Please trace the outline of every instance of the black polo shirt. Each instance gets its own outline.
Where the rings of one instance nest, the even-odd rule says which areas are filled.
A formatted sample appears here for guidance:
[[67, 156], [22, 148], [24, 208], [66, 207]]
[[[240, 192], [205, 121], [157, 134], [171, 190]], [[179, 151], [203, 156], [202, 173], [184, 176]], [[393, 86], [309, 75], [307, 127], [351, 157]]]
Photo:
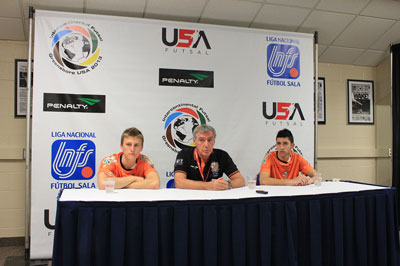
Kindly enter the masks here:
[[[205, 179], [208, 173], [207, 183], [212, 179], [216, 179], [223, 176], [224, 172], [228, 177], [230, 177], [239, 171], [231, 158], [228, 153], [222, 150], [218, 149], [213, 149], [213, 153], [211, 154], [209, 159], [204, 168], [203, 174]], [[181, 150], [177, 155], [174, 167], [174, 172], [182, 172], [186, 173], [188, 179], [196, 181], [203, 181], [202, 177], [200, 173], [199, 168], [194, 156], [194, 147]], [[201, 160], [199, 157], [199, 161], [201, 164]]]

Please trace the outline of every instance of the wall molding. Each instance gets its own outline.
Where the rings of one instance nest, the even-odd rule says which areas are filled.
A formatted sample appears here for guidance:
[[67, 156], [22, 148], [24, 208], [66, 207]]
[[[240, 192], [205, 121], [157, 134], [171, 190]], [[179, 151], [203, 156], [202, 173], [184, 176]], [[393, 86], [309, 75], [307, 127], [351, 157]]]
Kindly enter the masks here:
[[25, 160], [24, 153], [24, 147], [9, 147], [5, 148], [4, 147], [0, 148], [0, 160]]
[[390, 147], [385, 148], [371, 149], [356, 149], [342, 148], [344, 149], [336, 148], [323, 148], [319, 147], [318, 152], [318, 159], [344, 159], [351, 158], [355, 159], [360, 158], [391, 158], [389, 155], [389, 149]]
[[25, 238], [23, 237], [7, 237], [3, 238], [0, 238], [0, 247], [17, 246], [23, 246], [25, 242]]

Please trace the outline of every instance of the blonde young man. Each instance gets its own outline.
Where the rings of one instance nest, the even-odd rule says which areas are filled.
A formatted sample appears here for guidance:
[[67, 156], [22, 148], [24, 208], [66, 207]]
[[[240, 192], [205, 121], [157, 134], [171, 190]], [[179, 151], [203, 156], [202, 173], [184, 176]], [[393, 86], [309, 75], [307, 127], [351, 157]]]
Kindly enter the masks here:
[[[175, 187], [178, 188], [194, 189], [213, 190], [225, 190], [244, 186], [245, 182], [243, 177], [227, 152], [219, 149], [214, 149], [216, 133], [214, 128], [208, 125], [204, 124], [196, 127], [193, 132], [193, 135], [195, 147], [182, 150], [178, 154], [176, 158], [174, 170]], [[222, 177], [224, 173], [230, 178], [229, 182]]]
[[[299, 154], [293, 152], [292, 150], [295, 145], [292, 133], [287, 128], [279, 131], [276, 137], [276, 150], [265, 155], [260, 171], [260, 185], [305, 185], [312, 184], [314, 181], [312, 177], [317, 173], [310, 164]], [[305, 176], [311, 177], [309, 179]]]
[[99, 189], [105, 189], [104, 180], [107, 177], [115, 177], [115, 189], [126, 188], [158, 189], [160, 185], [159, 175], [155, 169], [154, 165], [148, 157], [142, 154], [144, 139], [143, 134], [136, 128], [132, 127], [125, 130], [121, 136], [121, 143], [120, 145], [122, 152], [114, 154], [104, 158], [101, 162], [98, 175], [98, 181]]

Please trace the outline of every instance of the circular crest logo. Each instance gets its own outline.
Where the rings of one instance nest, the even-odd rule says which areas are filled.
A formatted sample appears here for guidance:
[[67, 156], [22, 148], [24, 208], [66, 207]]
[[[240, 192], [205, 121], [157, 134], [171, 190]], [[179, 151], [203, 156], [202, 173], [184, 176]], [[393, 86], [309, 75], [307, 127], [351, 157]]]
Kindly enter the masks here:
[[205, 124], [210, 121], [210, 120], [204, 110], [196, 105], [192, 104], [178, 104], [170, 109], [164, 116], [163, 120], [164, 124], [164, 134], [162, 138], [167, 146], [173, 151], [178, 152], [182, 149], [186, 147], [194, 147], [194, 142], [193, 135], [192, 133], [195, 127], [201, 124]]
[[49, 55], [55, 65], [61, 70], [70, 74], [82, 74], [87, 73], [96, 68], [101, 60], [99, 43], [102, 39], [95, 27], [88, 24], [82, 23], [82, 25], [78, 25], [79, 23], [75, 22], [72, 24], [66, 23], [56, 29], [51, 35], [52, 41], [52, 51]]

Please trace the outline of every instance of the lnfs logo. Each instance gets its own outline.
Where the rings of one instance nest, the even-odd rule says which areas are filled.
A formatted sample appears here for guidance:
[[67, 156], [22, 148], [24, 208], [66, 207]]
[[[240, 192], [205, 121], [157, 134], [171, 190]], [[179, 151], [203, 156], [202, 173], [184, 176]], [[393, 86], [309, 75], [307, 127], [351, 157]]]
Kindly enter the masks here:
[[61, 70], [66, 73], [75, 75], [76, 74], [85, 74], [96, 68], [101, 60], [99, 42], [103, 40], [95, 27], [83, 22], [74, 21], [65, 23], [60, 26], [53, 31], [50, 37], [52, 39], [51, 43], [52, 51], [49, 56], [54, 64]]
[[267, 102], [263, 102], [262, 105], [262, 112], [265, 119], [270, 120], [292, 120], [296, 117], [300, 118], [301, 121], [305, 120], [302, 110], [299, 103], [274, 102], [271, 104], [267, 104]]
[[273, 78], [293, 79], [297, 79], [300, 75], [300, 52], [297, 46], [292, 45], [274, 44], [269, 44], [267, 48], [267, 71], [269, 76]]
[[93, 178], [95, 171], [95, 144], [89, 140], [70, 140], [65, 139], [54, 141], [52, 145], [52, 151], [51, 172], [54, 179], [59, 180], [87, 180]]
[[[164, 45], [169, 46], [165, 48], [165, 52], [181, 53], [186, 54], [203, 54], [208, 55], [208, 51], [212, 49], [206, 35], [203, 30], [181, 29], [174, 28], [172, 38], [167, 33], [167, 28], [163, 27], [162, 30], [162, 41]], [[204, 48], [205, 46], [206, 50], [200, 50], [200, 48]], [[174, 48], [170, 50], [169, 47]], [[181, 47], [183, 49], [177, 49]]]
[[193, 147], [194, 145], [193, 135], [192, 133], [195, 127], [201, 124], [205, 124], [210, 121], [209, 117], [203, 109], [194, 104], [190, 104], [182, 103], [183, 104], [178, 104], [171, 108], [164, 116], [162, 120], [164, 123], [164, 131], [165, 133], [162, 137], [166, 145], [173, 151], [178, 152], [182, 149], [186, 147]]

